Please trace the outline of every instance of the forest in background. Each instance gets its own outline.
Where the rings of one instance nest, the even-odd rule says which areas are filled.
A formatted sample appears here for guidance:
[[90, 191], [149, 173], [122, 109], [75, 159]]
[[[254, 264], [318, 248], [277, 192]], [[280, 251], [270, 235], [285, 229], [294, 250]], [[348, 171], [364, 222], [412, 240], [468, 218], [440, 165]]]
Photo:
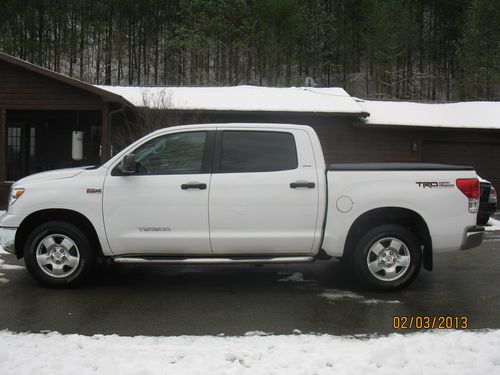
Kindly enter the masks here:
[[237, 85], [246, 84], [268, 86], [336, 86], [345, 88], [351, 95], [368, 98], [444, 101], [465, 100], [500, 100], [500, 0], [141, 0], [2, 0], [0, 14], [0, 51], [94, 84], [133, 85]]

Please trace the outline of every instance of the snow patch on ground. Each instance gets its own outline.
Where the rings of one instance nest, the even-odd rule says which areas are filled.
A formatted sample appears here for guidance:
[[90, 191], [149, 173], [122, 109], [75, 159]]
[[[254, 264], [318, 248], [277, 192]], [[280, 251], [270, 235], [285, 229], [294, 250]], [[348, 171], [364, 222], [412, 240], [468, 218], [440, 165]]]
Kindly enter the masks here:
[[478, 332], [466, 331], [435, 331], [405, 335], [397, 334], [380, 337], [358, 336], [343, 337], [327, 335], [299, 335], [232, 337], [198, 336], [163, 337], [129, 337], [97, 335], [93, 336], [25, 333], [18, 334], [7, 331], [0, 332], [0, 374], [5, 375], [16, 375], [33, 374], [42, 375], [75, 374], [139, 374], [143, 375], [164, 374], [360, 374], [455, 374], [498, 374], [500, 370], [500, 330]]
[[333, 289], [329, 289], [318, 295], [325, 298], [330, 302], [334, 303], [338, 301], [352, 300], [357, 301], [361, 303], [367, 304], [388, 303], [394, 304], [401, 303], [399, 300], [383, 300], [370, 298], [366, 298], [363, 296], [353, 292], [344, 290]]
[[280, 282], [312, 282], [315, 280], [308, 280], [304, 279], [303, 274], [300, 272], [296, 272], [286, 277], [277, 280]]
[[486, 231], [500, 231], [500, 220], [497, 220], [493, 218], [490, 218], [485, 228]]
[[[6, 264], [5, 262], [6, 261], [1, 258], [0, 259], [0, 271], [3, 270], [15, 270], [24, 269], [25, 267], [17, 265]], [[0, 283], [7, 283], [9, 280], [6, 278], [4, 273], [0, 272]], [[3, 250], [0, 245], [0, 250], [4, 251]]]
[[6, 264], [4, 260], [0, 258], [0, 269], [13, 270], [15, 270], [24, 269], [25, 267], [17, 265]]
[[[0, 254], [8, 254], [2, 247], [0, 244]], [[0, 210], [0, 216], [2, 216], [5, 212], [5, 211]]]
[[249, 331], [244, 334], [244, 336], [248, 337], [257, 336], [268, 336], [269, 334], [263, 331]]

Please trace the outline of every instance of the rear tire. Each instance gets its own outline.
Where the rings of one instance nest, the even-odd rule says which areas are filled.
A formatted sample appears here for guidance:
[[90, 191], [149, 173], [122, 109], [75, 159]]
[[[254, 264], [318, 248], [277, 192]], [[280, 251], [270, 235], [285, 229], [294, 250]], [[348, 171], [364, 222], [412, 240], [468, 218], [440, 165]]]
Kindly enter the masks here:
[[477, 222], [478, 225], [486, 225], [490, 218], [490, 215], [488, 214], [483, 214], [479, 213], [478, 215]]
[[380, 291], [393, 291], [401, 289], [409, 285], [418, 275], [420, 271], [422, 263], [422, 252], [417, 239], [414, 234], [404, 227], [399, 225], [388, 224], [375, 227], [371, 229], [362, 236], [355, 246], [352, 261], [355, 272], [360, 281], [370, 288]]
[[51, 221], [36, 227], [29, 235], [26, 241], [24, 251], [24, 258], [26, 266], [31, 275], [38, 281], [46, 285], [53, 287], [75, 287], [80, 285], [84, 282], [92, 268], [94, 261], [94, 255], [89, 241], [85, 233], [75, 226], [68, 223], [56, 221]]

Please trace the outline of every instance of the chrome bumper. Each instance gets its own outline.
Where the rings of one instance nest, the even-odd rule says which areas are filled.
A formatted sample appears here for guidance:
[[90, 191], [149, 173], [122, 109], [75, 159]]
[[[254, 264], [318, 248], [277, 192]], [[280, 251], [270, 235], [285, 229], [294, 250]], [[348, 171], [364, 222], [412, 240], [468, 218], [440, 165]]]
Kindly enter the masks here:
[[460, 249], [463, 250], [474, 248], [480, 246], [483, 240], [484, 235], [485, 231], [483, 226], [475, 225], [477, 226], [468, 227], [465, 232], [464, 237], [464, 239], [462, 245]]
[[6, 251], [10, 253], [15, 254], [15, 249], [14, 244], [17, 228], [5, 227], [0, 227], [0, 244], [2, 248]]

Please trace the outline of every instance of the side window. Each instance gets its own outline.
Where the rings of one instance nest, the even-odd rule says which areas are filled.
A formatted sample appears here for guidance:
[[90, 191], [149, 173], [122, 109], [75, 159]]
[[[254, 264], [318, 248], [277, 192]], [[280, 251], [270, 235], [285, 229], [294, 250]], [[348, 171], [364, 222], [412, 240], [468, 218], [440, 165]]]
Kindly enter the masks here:
[[296, 147], [294, 137], [291, 133], [267, 131], [223, 131], [222, 138], [220, 172], [225, 173], [252, 172], [265, 172], [296, 169], [298, 165]]
[[202, 168], [205, 145], [207, 136], [206, 132], [187, 132], [170, 134], [158, 137], [138, 147], [134, 152], [137, 162], [137, 174], [142, 175], [186, 174], [196, 174], [202, 172]]

